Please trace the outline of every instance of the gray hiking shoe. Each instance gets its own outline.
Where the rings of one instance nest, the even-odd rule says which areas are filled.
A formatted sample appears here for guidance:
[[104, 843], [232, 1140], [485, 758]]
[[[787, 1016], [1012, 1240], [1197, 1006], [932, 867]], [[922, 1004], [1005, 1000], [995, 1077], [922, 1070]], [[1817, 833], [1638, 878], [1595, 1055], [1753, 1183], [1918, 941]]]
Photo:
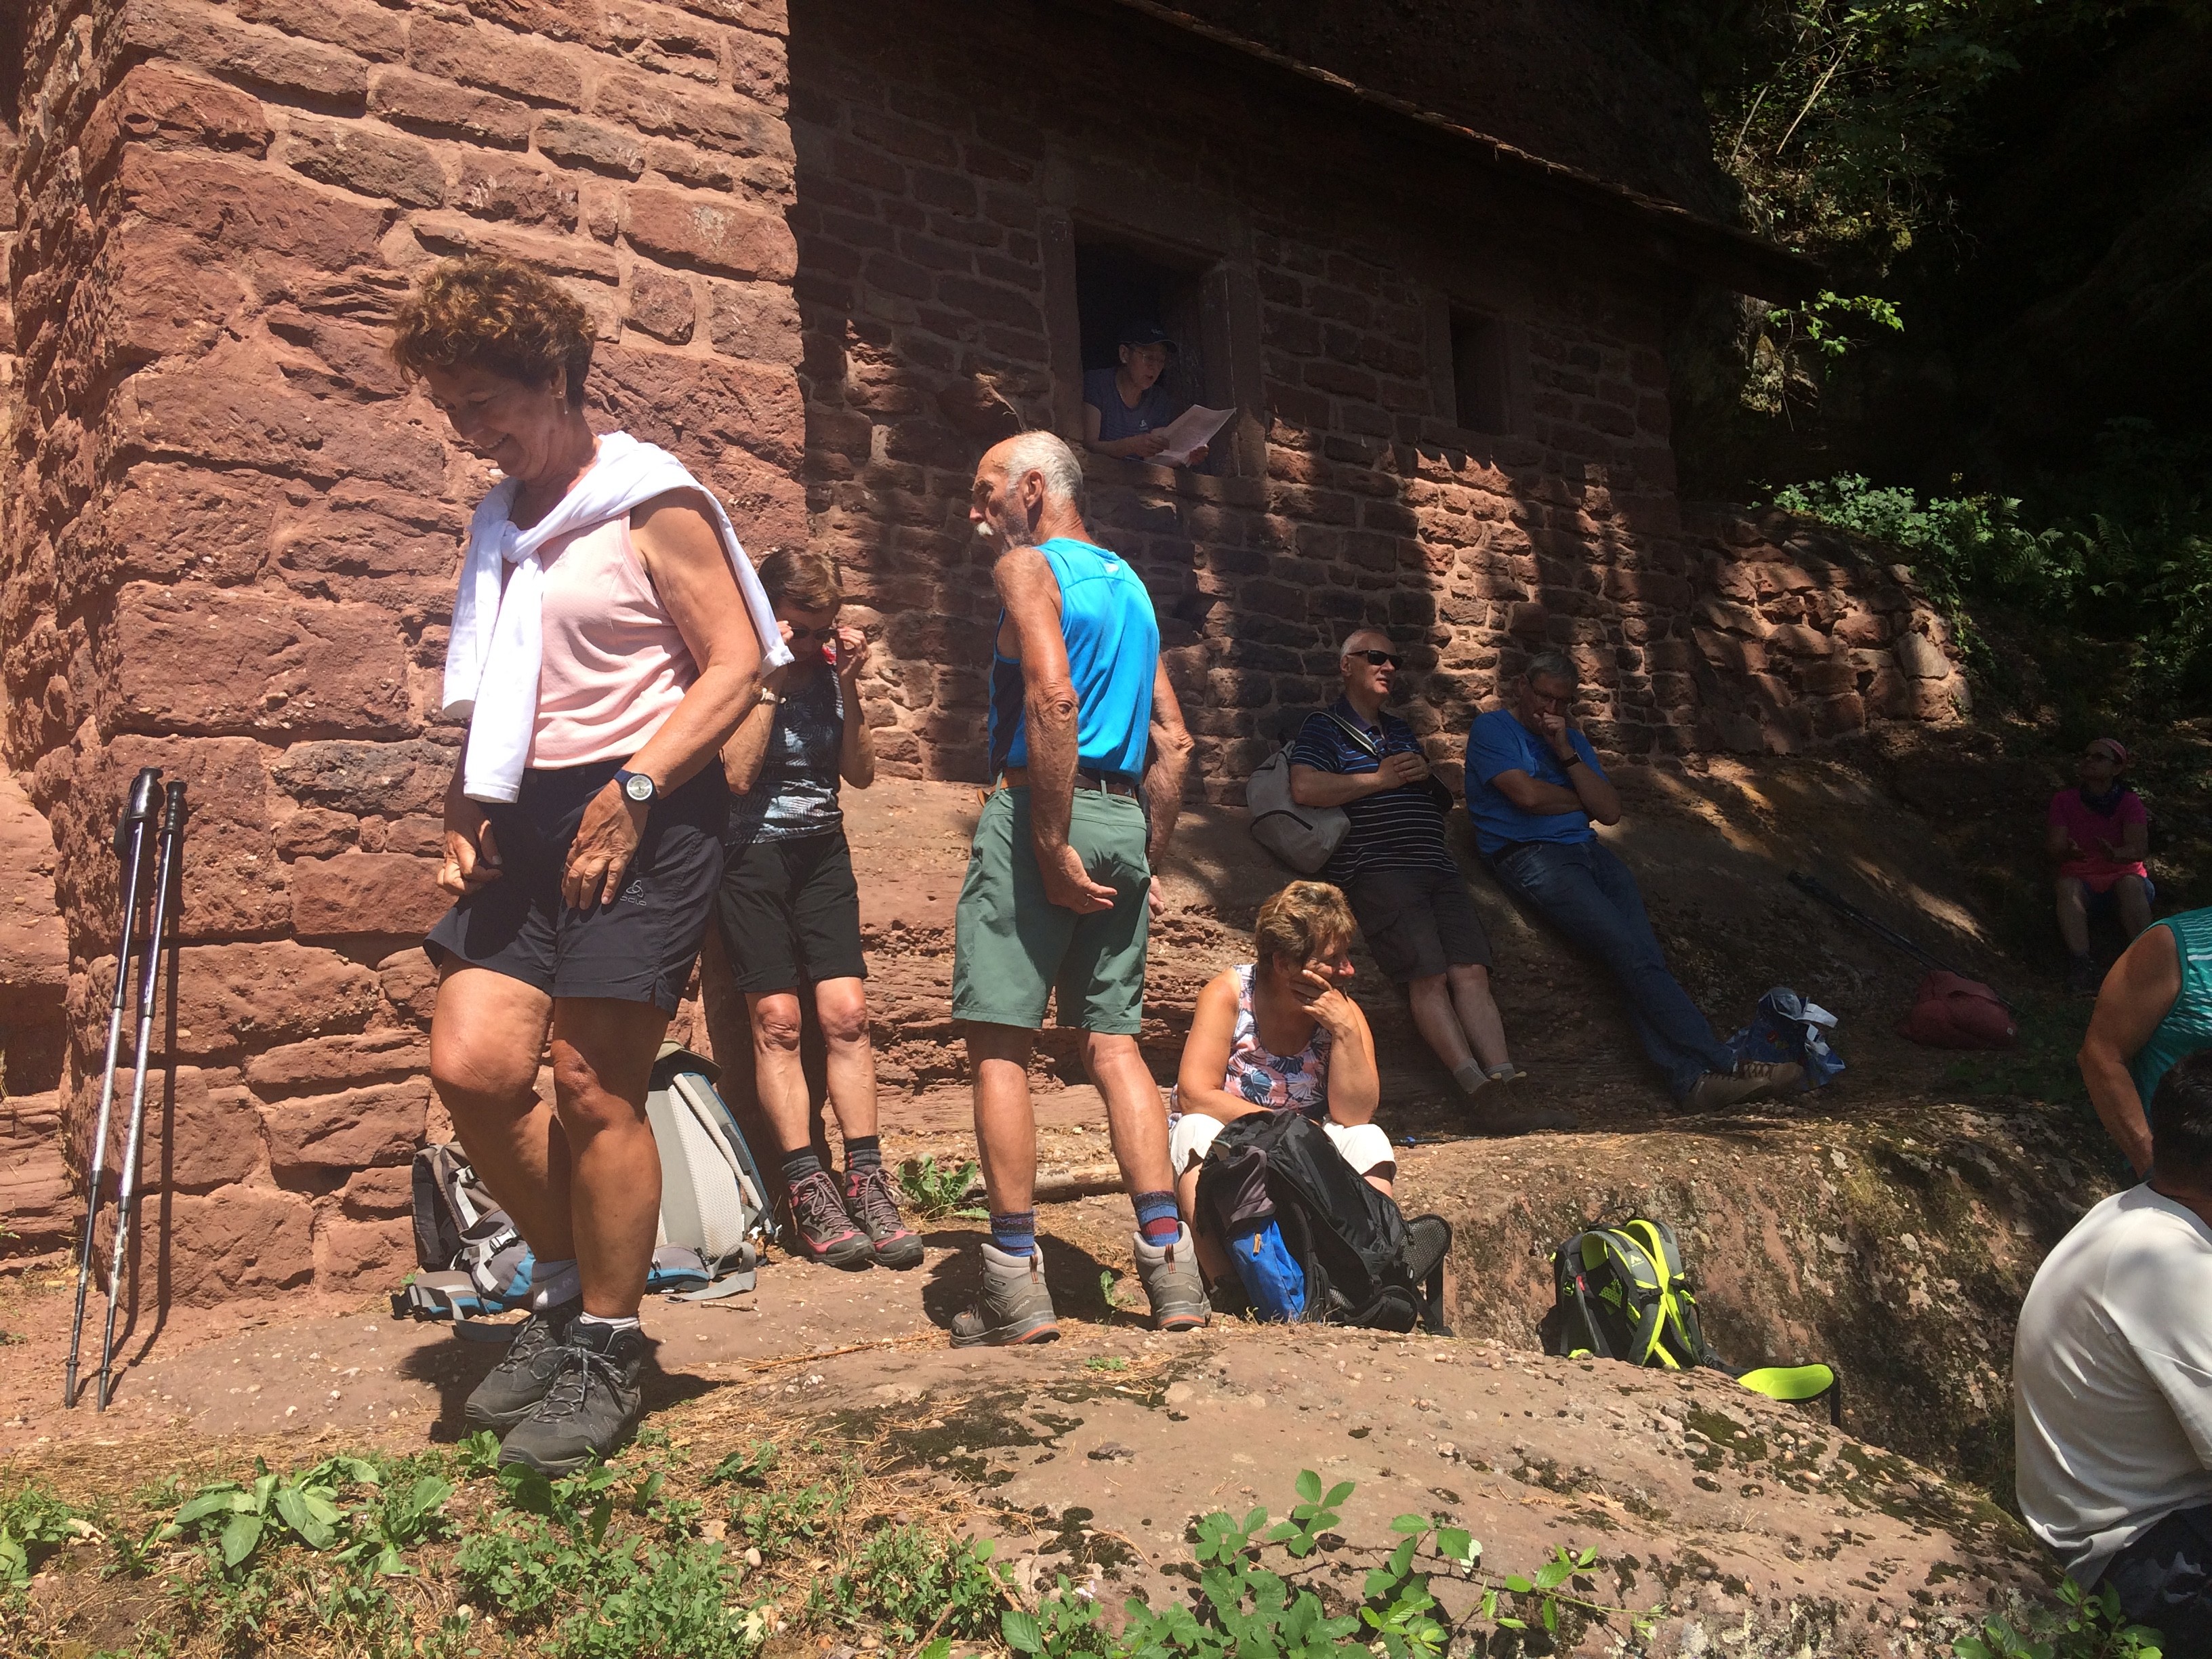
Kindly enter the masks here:
[[501, 1450], [500, 1463], [523, 1463], [550, 1476], [569, 1474], [598, 1456], [606, 1456], [627, 1440], [641, 1412], [641, 1394], [638, 1379], [647, 1343], [641, 1328], [571, 1323], [559, 1353], [559, 1367], [544, 1396], [508, 1433]]
[[1176, 1240], [1164, 1246], [1150, 1243], [1140, 1231], [1133, 1236], [1138, 1271], [1150, 1300], [1155, 1328], [1163, 1332], [1185, 1331], [1206, 1325], [1212, 1312], [1198, 1265], [1194, 1245], [1188, 1226], [1181, 1225]]
[[847, 1212], [871, 1241], [875, 1262], [890, 1269], [905, 1269], [921, 1264], [925, 1253], [922, 1237], [906, 1225], [899, 1212], [889, 1171], [880, 1164], [847, 1172], [843, 1197]]
[[1757, 1082], [1760, 1097], [1777, 1098], [1799, 1091], [1804, 1082], [1805, 1074], [1802, 1067], [1796, 1062], [1769, 1062], [1743, 1060], [1739, 1062], [1736, 1073], [1739, 1079]]
[[951, 1330], [951, 1346], [1010, 1346], [1050, 1341], [1059, 1335], [1054, 1311], [1043, 1275], [1042, 1253], [1034, 1247], [1027, 1258], [1008, 1255], [988, 1238], [981, 1244], [983, 1278], [976, 1304], [955, 1316]]
[[569, 1322], [581, 1311], [580, 1297], [573, 1298], [544, 1313], [532, 1312], [517, 1330], [504, 1356], [471, 1394], [465, 1409], [465, 1421], [471, 1431], [489, 1431], [503, 1437], [544, 1398], [560, 1367], [560, 1352]]

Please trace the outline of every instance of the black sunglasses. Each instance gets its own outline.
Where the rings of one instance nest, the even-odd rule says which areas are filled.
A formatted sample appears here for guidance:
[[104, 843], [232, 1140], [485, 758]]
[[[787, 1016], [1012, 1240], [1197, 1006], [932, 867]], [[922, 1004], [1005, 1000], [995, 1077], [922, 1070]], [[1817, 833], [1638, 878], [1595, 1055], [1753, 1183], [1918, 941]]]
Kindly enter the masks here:
[[830, 641], [837, 633], [837, 625], [834, 623], [824, 627], [811, 629], [793, 629], [789, 637], [792, 644], [799, 644]]
[[1392, 653], [1372, 648], [1345, 653], [1347, 657], [1360, 659], [1373, 665], [1387, 665], [1394, 668], [1401, 667], [1402, 664], [1400, 656]]

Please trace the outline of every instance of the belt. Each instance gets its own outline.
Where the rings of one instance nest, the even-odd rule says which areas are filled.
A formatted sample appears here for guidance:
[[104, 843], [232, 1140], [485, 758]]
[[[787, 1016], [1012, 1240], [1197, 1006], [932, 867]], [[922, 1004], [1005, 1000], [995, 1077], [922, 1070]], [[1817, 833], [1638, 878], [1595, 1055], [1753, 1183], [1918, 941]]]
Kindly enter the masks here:
[[[1075, 782], [1084, 787], [1124, 797], [1135, 798], [1139, 793], [1135, 785], [1125, 775], [1104, 773], [1079, 767], [1075, 775]], [[1003, 769], [999, 780], [1000, 787], [1030, 787], [1030, 780], [1028, 768], [1016, 766]]]

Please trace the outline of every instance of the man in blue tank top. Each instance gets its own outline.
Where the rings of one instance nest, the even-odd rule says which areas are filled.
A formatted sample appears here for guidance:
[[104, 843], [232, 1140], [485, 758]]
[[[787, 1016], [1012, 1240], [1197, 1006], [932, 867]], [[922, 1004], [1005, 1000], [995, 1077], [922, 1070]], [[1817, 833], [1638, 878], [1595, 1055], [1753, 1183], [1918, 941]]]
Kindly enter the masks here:
[[988, 738], [993, 788], [981, 811], [957, 911], [952, 1013], [966, 1024], [977, 1135], [992, 1218], [978, 1302], [953, 1322], [955, 1346], [1048, 1341], [1058, 1333], [1034, 1231], [1035, 1127], [1026, 1069], [1049, 1000], [1061, 1025], [1083, 1031], [1082, 1060], [1106, 1103], [1111, 1141], [1137, 1211], [1136, 1260], [1159, 1329], [1202, 1326], [1211, 1311], [1172, 1189], [1164, 1103], [1138, 1048], [1153, 866], [1172, 830], [1192, 744], [1160, 659], [1158, 628], [1147, 590], [1123, 561], [1093, 542], [1079, 513], [1084, 474], [1071, 447], [1049, 432], [1026, 432], [997, 445], [981, 459], [969, 515], [997, 556], [993, 576], [1003, 605], [992, 665]]

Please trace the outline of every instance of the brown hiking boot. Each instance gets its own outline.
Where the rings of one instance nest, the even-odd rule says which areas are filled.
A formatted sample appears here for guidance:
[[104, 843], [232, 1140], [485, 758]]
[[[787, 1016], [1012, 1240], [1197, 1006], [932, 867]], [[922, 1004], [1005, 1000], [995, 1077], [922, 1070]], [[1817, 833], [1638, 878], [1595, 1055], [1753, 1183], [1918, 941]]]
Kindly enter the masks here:
[[1050, 1341], [1058, 1337], [1056, 1317], [1043, 1275], [1042, 1253], [1034, 1247], [1027, 1258], [1007, 1255], [988, 1238], [981, 1243], [982, 1282], [975, 1304], [955, 1316], [951, 1330], [951, 1346], [1010, 1346]]
[[1688, 1094], [1678, 1104], [1678, 1109], [1687, 1112], [1726, 1110], [1767, 1093], [1771, 1084], [1763, 1073], [1771, 1068], [1760, 1065], [1755, 1076], [1753, 1066], [1740, 1064], [1735, 1073], [1709, 1072], [1702, 1073]]
[[1759, 1082], [1759, 1092], [1752, 1097], [1779, 1097], [1797, 1092], [1802, 1088], [1805, 1077], [1803, 1067], [1794, 1062], [1768, 1062], [1741, 1060], [1735, 1072], [1738, 1079]]

